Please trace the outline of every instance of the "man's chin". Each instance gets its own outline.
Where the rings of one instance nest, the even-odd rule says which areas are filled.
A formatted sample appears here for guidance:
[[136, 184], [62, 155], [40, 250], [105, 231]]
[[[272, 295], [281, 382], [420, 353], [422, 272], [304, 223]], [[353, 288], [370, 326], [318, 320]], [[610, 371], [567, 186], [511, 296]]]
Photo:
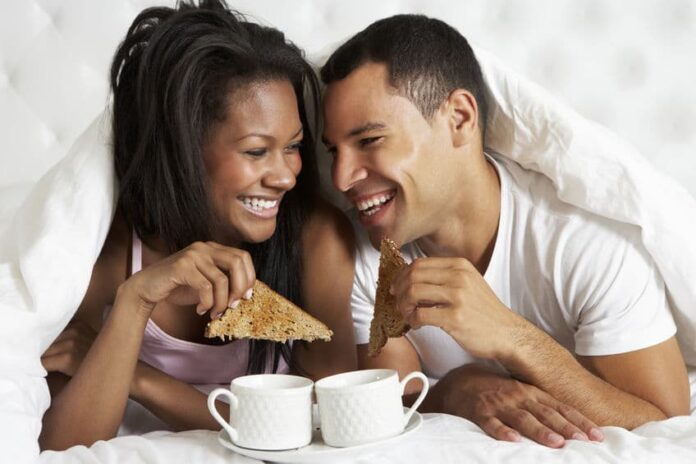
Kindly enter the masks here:
[[398, 236], [393, 231], [375, 227], [368, 230], [368, 235], [370, 242], [375, 249], [379, 250], [381, 242], [383, 238], [388, 238], [396, 243], [400, 246], [402, 245], [398, 240]]

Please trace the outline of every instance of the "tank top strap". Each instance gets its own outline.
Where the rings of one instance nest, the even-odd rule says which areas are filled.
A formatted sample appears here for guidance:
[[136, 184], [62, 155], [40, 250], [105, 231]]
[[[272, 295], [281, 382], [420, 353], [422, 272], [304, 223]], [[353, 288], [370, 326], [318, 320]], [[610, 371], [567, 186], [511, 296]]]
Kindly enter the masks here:
[[139, 238], [134, 228], [133, 230], [132, 235], [131, 260], [131, 270], [130, 275], [134, 274], [142, 269], [142, 242]]

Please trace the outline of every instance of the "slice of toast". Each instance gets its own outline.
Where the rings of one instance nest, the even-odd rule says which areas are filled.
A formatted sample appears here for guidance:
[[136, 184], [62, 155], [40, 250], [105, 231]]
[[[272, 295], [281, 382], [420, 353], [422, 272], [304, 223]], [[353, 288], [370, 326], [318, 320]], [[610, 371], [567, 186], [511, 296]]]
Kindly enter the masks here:
[[250, 338], [283, 342], [289, 340], [298, 340], [313, 341], [317, 339], [329, 341], [333, 333], [326, 325], [274, 291], [264, 283], [257, 279], [253, 288], [253, 297], [249, 300], [241, 300], [236, 308], [227, 310], [219, 319], [210, 322], [206, 325], [205, 336], [209, 338], [216, 337], [234, 339]]
[[389, 293], [392, 280], [399, 270], [406, 266], [406, 262], [401, 255], [395, 243], [386, 237], [380, 243], [380, 261], [373, 319], [371, 323], [368, 350], [368, 355], [372, 357], [377, 356], [390, 337], [399, 337], [406, 333], [410, 328], [396, 308], [395, 297]]

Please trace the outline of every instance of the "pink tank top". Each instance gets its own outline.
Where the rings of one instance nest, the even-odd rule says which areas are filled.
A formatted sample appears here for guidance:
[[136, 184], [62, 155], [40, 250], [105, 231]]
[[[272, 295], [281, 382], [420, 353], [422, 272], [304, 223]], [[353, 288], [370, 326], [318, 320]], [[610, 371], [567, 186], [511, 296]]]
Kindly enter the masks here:
[[[232, 379], [246, 374], [249, 351], [249, 345], [248, 340], [237, 340], [221, 345], [209, 345], [196, 343], [176, 338], [166, 333], [150, 318], [146, 325], [139, 359], [177, 379], [190, 384], [228, 384]], [[142, 267], [142, 242], [134, 232], [133, 237], [131, 274], [138, 272]], [[288, 372], [288, 365], [281, 359], [279, 364], [278, 373]], [[271, 373], [271, 366], [266, 370]]]

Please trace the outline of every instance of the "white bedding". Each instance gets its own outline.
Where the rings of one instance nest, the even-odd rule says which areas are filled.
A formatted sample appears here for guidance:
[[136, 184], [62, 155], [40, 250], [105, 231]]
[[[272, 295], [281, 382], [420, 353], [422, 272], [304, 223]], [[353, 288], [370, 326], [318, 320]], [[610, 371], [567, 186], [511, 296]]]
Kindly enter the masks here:
[[[39, 182], [0, 241], [0, 432], [0, 447], [7, 462], [25, 462], [37, 458], [40, 417], [48, 405], [49, 398], [38, 357], [69, 320], [88, 283], [90, 272], [108, 228], [114, 204], [113, 173], [108, 145], [108, 124], [98, 120], [77, 143], [70, 155]], [[491, 116], [489, 147], [549, 176], [556, 183], [561, 199], [610, 217], [642, 225], [646, 243], [667, 281], [680, 312], [676, 314], [681, 333], [689, 335], [691, 345], [683, 344], [686, 349], [694, 348], [693, 323], [688, 312], [696, 309], [695, 289], [689, 285], [696, 280], [696, 252], [691, 238], [696, 236], [696, 207], [692, 198], [673, 183], [649, 169], [633, 150], [599, 127], [589, 123], [548, 97], [543, 91], [518, 78], [485, 54], [481, 56], [492, 97], [497, 98]], [[402, 446], [355, 458], [359, 462], [485, 462], [508, 459], [524, 462], [543, 460], [631, 462], [662, 459], [692, 462], [696, 459], [696, 417], [675, 418], [665, 422], [645, 425], [633, 433], [614, 428], [605, 429], [606, 444], [571, 443], [564, 450], [552, 451], [530, 443], [513, 445], [493, 441], [465, 420], [439, 415], [428, 416], [421, 432]], [[120, 438], [58, 453], [41, 453], [40, 462], [244, 462], [219, 448], [212, 433], [197, 431]]]
[[[631, 432], [615, 427], [604, 427], [605, 440], [602, 444], [574, 441], [569, 441], [563, 449], [554, 450], [540, 446], [528, 440], [518, 443], [498, 442], [484, 434], [477, 426], [466, 420], [445, 414], [425, 414], [422, 427], [405, 440], [353, 453], [344, 457], [324, 460], [333, 464], [364, 464], [387, 463], [412, 464], [435, 463], [477, 463], [508, 462], [536, 464], [540, 462], [586, 463], [591, 462], [638, 463], [691, 463], [696, 462], [696, 417], [676, 417], [663, 422], [646, 424]], [[41, 455], [41, 462], [46, 464], [91, 463], [119, 464], [140, 462], [170, 464], [200, 462], [211, 464], [261, 462], [238, 455], [222, 447], [217, 441], [217, 432], [192, 431], [177, 434], [157, 432], [141, 437], [123, 437], [96, 444], [89, 448], [77, 447], [63, 453], [45, 452]], [[696, 382], [696, 371], [691, 371], [690, 376], [693, 392]], [[692, 396], [692, 412], [696, 406], [696, 398]]]

